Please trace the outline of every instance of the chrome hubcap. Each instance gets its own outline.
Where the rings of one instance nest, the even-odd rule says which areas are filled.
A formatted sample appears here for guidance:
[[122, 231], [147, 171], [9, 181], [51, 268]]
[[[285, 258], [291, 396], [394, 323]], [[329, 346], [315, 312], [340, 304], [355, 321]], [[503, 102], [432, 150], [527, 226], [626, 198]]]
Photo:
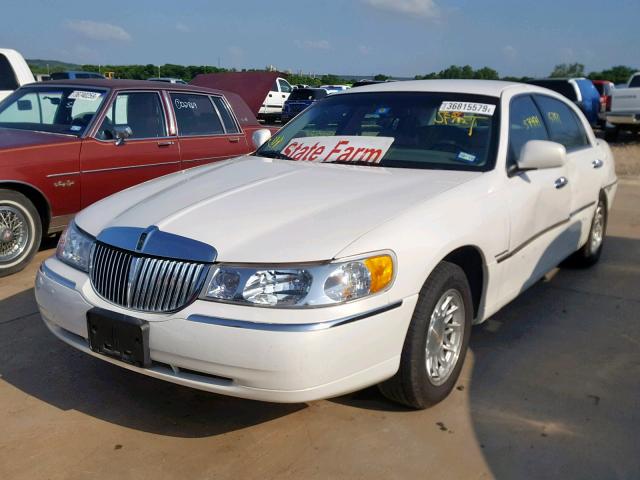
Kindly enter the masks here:
[[28, 241], [28, 234], [26, 218], [21, 211], [11, 206], [5, 205], [0, 205], [0, 262], [8, 262], [18, 257], [25, 251]]
[[596, 209], [595, 213], [592, 227], [591, 240], [591, 252], [594, 253], [599, 249], [602, 243], [604, 235], [604, 224], [605, 220], [604, 207], [600, 202]]
[[450, 289], [444, 293], [438, 301], [431, 315], [427, 336], [426, 347], [426, 368], [428, 377], [431, 383], [437, 386], [447, 381], [456, 365], [460, 354], [464, 334], [465, 312], [464, 305], [461, 294], [456, 289]]

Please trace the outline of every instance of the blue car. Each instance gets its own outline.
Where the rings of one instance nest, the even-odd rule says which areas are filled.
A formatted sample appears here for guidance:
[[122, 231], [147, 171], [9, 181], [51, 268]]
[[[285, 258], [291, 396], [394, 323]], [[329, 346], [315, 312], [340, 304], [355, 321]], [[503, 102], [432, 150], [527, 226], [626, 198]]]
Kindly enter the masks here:
[[74, 71], [67, 71], [63, 72], [55, 72], [50, 74], [51, 80], [57, 80], [80, 79], [88, 79], [92, 78], [99, 79], [104, 79], [105, 77], [101, 74], [96, 72]]
[[599, 124], [600, 100], [600, 95], [598, 91], [591, 80], [584, 78], [550, 78], [548, 79], [542, 79], [532, 80], [527, 83], [550, 89], [564, 96], [575, 103], [582, 111], [592, 126]]
[[320, 88], [298, 88], [293, 90], [283, 105], [281, 120], [283, 124], [287, 122], [314, 103], [319, 100], [326, 97], [328, 94], [327, 90]]

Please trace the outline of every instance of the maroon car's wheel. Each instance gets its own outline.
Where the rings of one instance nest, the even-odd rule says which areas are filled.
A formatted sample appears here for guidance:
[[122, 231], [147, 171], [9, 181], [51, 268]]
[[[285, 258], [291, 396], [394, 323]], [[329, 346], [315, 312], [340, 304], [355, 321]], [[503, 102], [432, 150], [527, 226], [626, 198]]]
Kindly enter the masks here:
[[37, 211], [32, 202], [21, 193], [10, 190], [0, 189], [0, 278], [21, 270], [28, 264], [39, 248], [42, 234], [41, 222]]

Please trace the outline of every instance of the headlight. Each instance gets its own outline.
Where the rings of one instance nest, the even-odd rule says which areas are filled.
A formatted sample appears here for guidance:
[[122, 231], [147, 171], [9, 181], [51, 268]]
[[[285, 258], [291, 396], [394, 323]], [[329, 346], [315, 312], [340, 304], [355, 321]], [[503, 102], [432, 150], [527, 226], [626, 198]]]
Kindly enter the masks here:
[[212, 270], [200, 298], [206, 300], [274, 307], [296, 307], [327, 306], [362, 298], [384, 290], [390, 286], [394, 277], [394, 261], [390, 254], [382, 254], [373, 256], [329, 263], [296, 267], [288, 266], [274, 266], [256, 267], [225, 265], [221, 264]]
[[94, 243], [94, 239], [83, 232], [72, 222], [62, 235], [59, 241], [56, 253], [58, 259], [77, 269], [88, 272], [89, 268], [91, 250]]

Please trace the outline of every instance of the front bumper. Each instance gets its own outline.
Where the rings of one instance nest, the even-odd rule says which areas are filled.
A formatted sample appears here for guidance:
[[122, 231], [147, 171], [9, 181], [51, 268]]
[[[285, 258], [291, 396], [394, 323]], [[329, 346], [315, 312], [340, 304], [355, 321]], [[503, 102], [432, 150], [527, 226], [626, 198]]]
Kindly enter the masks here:
[[[372, 385], [392, 376], [397, 370], [407, 328], [418, 296], [392, 302], [384, 295], [342, 306], [304, 310], [265, 309], [198, 301], [176, 314], [166, 315], [131, 312], [106, 302], [95, 295], [86, 275], [52, 258], [43, 262], [36, 279], [36, 298], [45, 324], [59, 338], [82, 351], [125, 368], [157, 378], [207, 391], [258, 400], [280, 402], [301, 402], [340, 395]], [[87, 339], [86, 312], [95, 306], [146, 319], [150, 327], [150, 353], [153, 364], [150, 368], [141, 368], [95, 353], [89, 349]]]

